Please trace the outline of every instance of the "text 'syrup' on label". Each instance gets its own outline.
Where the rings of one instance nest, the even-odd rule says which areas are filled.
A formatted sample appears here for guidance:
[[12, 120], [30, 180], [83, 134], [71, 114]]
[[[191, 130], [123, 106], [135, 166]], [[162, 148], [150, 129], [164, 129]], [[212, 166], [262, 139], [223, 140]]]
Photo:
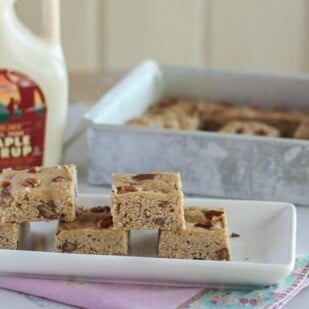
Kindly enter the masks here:
[[14, 70], [0, 69], [0, 171], [4, 168], [11, 167], [15, 169], [22, 169], [43, 164], [45, 129], [47, 108], [44, 94], [40, 87], [31, 79], [25, 75]]

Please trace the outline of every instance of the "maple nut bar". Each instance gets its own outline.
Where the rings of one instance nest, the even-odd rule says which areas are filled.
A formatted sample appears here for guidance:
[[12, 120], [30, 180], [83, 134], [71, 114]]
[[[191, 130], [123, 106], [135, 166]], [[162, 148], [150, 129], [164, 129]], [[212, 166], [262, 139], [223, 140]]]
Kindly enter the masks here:
[[223, 208], [214, 209], [190, 207], [185, 209], [186, 228], [184, 230], [172, 231], [161, 230], [159, 233], [158, 256], [166, 258], [194, 259], [217, 260], [223, 260], [230, 261], [231, 257], [225, 212]]
[[25, 222], [20, 224], [14, 223], [4, 223], [0, 224], [0, 249], [10, 249], [14, 250], [22, 248], [22, 244], [29, 230], [29, 222]]
[[303, 139], [308, 140], [309, 138], [309, 123], [308, 121], [306, 122], [301, 122], [295, 131], [293, 137], [299, 139]]
[[183, 195], [181, 187], [181, 181], [179, 173], [165, 172], [154, 172], [145, 174], [123, 174], [113, 175], [112, 182], [112, 205], [111, 209], [114, 222], [114, 228], [119, 229], [131, 230], [152, 229], [164, 229], [171, 230], [184, 228], [183, 199]]
[[219, 132], [226, 133], [242, 134], [247, 135], [266, 136], [279, 137], [280, 135], [280, 131], [275, 127], [265, 124], [261, 122], [253, 121], [232, 121], [230, 122], [229, 122], [220, 129]]
[[163, 101], [155, 105], [144, 115], [133, 119], [128, 122], [128, 124], [133, 125], [145, 126], [154, 127], [175, 129], [186, 130], [196, 130], [200, 129], [201, 125], [200, 115], [201, 109], [201, 102], [191, 103], [193, 104], [188, 104], [188, 102], [180, 100], [174, 100], [172, 99]]
[[128, 248], [129, 232], [121, 230], [113, 230], [113, 223], [110, 208], [109, 206], [98, 206], [86, 209], [88, 208], [78, 207], [76, 218], [73, 222], [65, 222], [59, 221], [55, 239], [55, 251], [61, 252], [72, 253], [94, 254], [109, 255], [128, 255]]
[[27, 221], [48, 221], [59, 218], [65, 221], [73, 221], [75, 218], [75, 205], [77, 174], [75, 165], [65, 165], [53, 167], [33, 167], [27, 170], [21, 170], [3, 169], [2, 180], [0, 183], [0, 201], [1, 223], [19, 223]]

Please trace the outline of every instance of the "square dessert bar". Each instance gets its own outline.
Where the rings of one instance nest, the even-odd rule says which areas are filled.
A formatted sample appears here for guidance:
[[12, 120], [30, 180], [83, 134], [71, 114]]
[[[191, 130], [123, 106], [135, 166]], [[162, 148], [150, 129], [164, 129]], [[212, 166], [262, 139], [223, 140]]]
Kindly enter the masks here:
[[113, 222], [109, 206], [99, 206], [88, 209], [81, 207], [77, 209], [77, 213], [75, 221], [71, 222], [59, 222], [56, 234], [55, 243], [55, 250], [59, 252], [92, 254], [117, 255], [127, 255], [128, 249], [129, 232], [121, 230], [112, 230]]
[[20, 224], [14, 223], [4, 223], [0, 224], [0, 249], [19, 249], [21, 246], [25, 237], [28, 232], [29, 228], [29, 222], [25, 222]]
[[243, 134], [247, 135], [266, 136], [279, 137], [280, 135], [280, 131], [275, 127], [265, 124], [261, 122], [253, 121], [230, 121], [225, 124], [219, 131], [219, 132], [226, 133]]
[[172, 230], [184, 228], [183, 199], [183, 194], [181, 188], [181, 182], [179, 173], [163, 172], [153, 172], [146, 174], [125, 174], [113, 175], [112, 184], [112, 214], [114, 222], [114, 228], [118, 228], [128, 230], [155, 229], [165, 229]]
[[144, 126], [165, 128], [185, 130], [196, 130], [200, 129], [201, 123], [200, 118], [200, 114], [202, 105], [201, 102], [190, 102], [174, 99], [167, 99], [151, 107], [149, 111], [145, 114], [139, 117], [135, 118], [128, 122], [128, 124]]
[[0, 202], [1, 222], [12, 222], [19, 223], [27, 221], [47, 221], [61, 217], [65, 221], [71, 221], [75, 219], [75, 205], [77, 174], [75, 165], [64, 165], [60, 166], [46, 168], [42, 167], [34, 167], [27, 170], [18, 170], [7, 169], [3, 170], [2, 179], [0, 183]]
[[231, 257], [225, 212], [223, 208], [213, 209], [191, 207], [186, 209], [185, 210], [186, 227], [184, 230], [172, 231], [161, 230], [159, 234], [159, 238], [158, 253], [160, 257], [171, 258], [194, 259], [217, 260], [225, 260], [229, 261]]

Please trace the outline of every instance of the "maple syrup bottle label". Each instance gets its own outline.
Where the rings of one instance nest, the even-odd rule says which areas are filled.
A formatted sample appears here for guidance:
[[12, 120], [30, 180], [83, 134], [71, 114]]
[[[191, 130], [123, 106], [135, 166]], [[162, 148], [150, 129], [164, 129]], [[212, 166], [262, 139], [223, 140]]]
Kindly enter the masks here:
[[14, 169], [25, 169], [31, 166], [38, 166], [43, 164], [45, 129], [46, 121], [47, 107], [44, 93], [38, 84], [24, 74], [13, 70], [4, 69], [0, 69], [0, 170], [10, 167]]

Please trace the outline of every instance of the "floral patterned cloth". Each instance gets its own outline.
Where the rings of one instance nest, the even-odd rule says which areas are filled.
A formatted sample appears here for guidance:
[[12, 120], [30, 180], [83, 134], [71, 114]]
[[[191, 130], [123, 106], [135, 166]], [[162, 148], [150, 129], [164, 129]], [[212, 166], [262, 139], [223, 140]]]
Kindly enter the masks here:
[[197, 294], [178, 307], [180, 309], [188, 308], [192, 309], [205, 308], [218, 308], [218, 304], [220, 308], [242, 308], [246, 307], [263, 308], [280, 308], [292, 298], [301, 290], [308, 286], [309, 286], [309, 255], [303, 256], [296, 259], [295, 267], [291, 274], [279, 283], [259, 289], [253, 290], [241, 290], [217, 289], [205, 288]]

